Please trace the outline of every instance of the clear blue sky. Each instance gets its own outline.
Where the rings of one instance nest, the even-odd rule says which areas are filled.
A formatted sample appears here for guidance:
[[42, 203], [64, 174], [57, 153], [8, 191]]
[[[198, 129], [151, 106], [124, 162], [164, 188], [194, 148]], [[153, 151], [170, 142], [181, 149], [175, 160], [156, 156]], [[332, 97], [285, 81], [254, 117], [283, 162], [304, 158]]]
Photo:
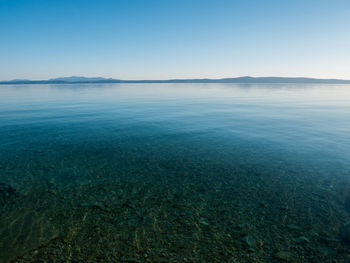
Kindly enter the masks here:
[[126, 0], [122, 1], [56, 0], [0, 0], [0, 80], [19, 78], [38, 79], [76, 75], [112, 77], [126, 79], [208, 78], [234, 77], [244, 75], [261, 76], [301, 76], [326, 78], [330, 77], [350, 79], [350, 0], [240, 0]]

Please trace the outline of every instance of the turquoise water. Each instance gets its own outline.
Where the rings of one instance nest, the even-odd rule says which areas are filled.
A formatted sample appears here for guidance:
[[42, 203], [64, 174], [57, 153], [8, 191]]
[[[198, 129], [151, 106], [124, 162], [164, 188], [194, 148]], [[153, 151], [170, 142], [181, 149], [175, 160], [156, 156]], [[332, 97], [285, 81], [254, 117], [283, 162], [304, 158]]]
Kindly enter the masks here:
[[350, 262], [350, 136], [350, 85], [256, 84], [67, 84], [63, 85], [0, 85], [0, 262], [105, 262], [278, 262], [282, 261], [307, 262]]

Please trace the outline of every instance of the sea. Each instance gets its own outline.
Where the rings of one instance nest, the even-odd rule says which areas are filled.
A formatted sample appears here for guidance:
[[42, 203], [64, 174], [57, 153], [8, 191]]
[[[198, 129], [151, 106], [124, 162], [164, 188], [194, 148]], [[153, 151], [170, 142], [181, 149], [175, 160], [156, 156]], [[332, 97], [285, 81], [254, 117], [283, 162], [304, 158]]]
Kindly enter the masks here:
[[0, 262], [233, 262], [350, 262], [350, 84], [303, 84], [157, 83], [119, 84], [56, 84], [0, 85]]

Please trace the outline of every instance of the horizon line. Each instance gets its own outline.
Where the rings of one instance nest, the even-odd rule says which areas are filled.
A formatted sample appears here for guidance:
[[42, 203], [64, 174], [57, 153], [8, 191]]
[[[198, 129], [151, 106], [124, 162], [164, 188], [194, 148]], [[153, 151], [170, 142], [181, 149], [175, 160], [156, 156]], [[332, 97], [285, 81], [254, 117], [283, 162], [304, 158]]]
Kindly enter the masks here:
[[77, 81], [68, 80], [70, 79], [79, 78], [86, 81], [92, 80], [101, 81], [110, 81], [133, 82], [141, 82], [145, 81], [149, 82], [156, 81], [154, 82], [169, 81], [192, 81], [190, 80], [197, 81], [201, 80], [204, 81], [215, 81], [228, 80], [249, 79], [255, 80], [260, 79], [269, 79], [267, 78], [276, 79], [288, 79], [292, 80], [293, 79], [298, 80], [296, 79], [327, 81], [350, 81], [350, 79], [337, 78], [333, 77], [322, 78], [316, 77], [307, 77], [301, 76], [297, 77], [283, 76], [252, 76], [248, 75], [233, 77], [209, 78], [211, 77], [193, 78], [178, 78], [156, 79], [123, 79], [112, 77], [104, 77], [100, 76], [96, 77], [90, 77], [75, 75], [67, 77], [56, 77], [45, 79], [34, 79], [19, 78], [8, 80], [0, 80], [0, 83], [5, 83], [28, 82], [40, 82], [59, 81], [72, 83]]

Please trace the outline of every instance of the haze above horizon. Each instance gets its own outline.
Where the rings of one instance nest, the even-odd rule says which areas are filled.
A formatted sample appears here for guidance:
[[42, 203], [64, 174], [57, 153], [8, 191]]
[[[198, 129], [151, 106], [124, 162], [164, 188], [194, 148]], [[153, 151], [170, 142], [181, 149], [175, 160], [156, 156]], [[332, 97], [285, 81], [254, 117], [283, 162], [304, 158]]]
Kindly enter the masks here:
[[350, 1], [344, 0], [335, 1], [319, 0], [303, 1], [299, 0], [273, 1], [233, 1], [195, 0], [163, 1], [159, 0], [141, 1], [92, 1], [75, 0], [71, 1], [15, 0], [2, 0], [0, 4], [0, 80], [23, 79], [39, 80], [72, 75], [136, 80], [141, 79], [172, 79], [219, 78], [245, 76], [275, 76], [350, 79], [350, 35], [347, 30], [350, 26]]

